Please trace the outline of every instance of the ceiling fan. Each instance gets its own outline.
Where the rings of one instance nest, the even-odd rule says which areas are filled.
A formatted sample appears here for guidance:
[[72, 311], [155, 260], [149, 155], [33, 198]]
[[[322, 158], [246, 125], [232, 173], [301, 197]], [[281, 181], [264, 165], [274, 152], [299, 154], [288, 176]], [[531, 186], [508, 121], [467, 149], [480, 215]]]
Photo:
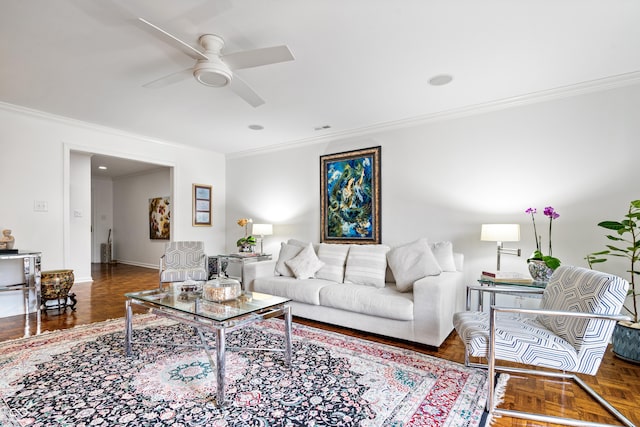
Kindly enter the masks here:
[[212, 34], [205, 34], [200, 36], [199, 41], [203, 51], [197, 49], [157, 26], [142, 18], [137, 18], [165, 41], [181, 50], [197, 61], [193, 67], [176, 72], [147, 83], [142, 87], [151, 88], [162, 87], [189, 78], [192, 74], [198, 82], [204, 85], [214, 87], [223, 87], [229, 85], [230, 89], [253, 107], [258, 107], [266, 102], [245, 82], [234, 72], [235, 70], [266, 65], [294, 60], [293, 54], [286, 45], [262, 48], [226, 54], [221, 53], [225, 43], [222, 37]]

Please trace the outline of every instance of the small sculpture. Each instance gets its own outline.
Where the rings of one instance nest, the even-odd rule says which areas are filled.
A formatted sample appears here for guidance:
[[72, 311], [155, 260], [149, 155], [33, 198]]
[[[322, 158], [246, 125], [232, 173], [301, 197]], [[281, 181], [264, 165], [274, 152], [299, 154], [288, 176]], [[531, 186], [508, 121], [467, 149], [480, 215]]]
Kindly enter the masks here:
[[0, 239], [0, 249], [13, 249], [15, 241], [15, 237], [11, 235], [12, 230], [8, 229], [4, 229], [2, 232], [3, 236]]

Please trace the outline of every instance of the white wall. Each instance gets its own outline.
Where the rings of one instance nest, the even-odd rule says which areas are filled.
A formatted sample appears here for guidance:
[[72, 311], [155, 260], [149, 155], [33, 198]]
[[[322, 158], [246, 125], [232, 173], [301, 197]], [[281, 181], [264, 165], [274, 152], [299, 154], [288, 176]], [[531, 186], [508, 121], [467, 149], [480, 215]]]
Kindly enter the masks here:
[[[149, 235], [149, 198], [171, 196], [171, 175], [168, 167], [148, 173], [114, 179], [113, 192], [114, 199], [113, 258], [124, 263], [154, 268], [158, 267], [159, 259], [164, 251], [167, 240], [150, 240]], [[171, 234], [173, 238], [173, 224], [171, 224]], [[169, 207], [173, 209], [173, 199]]]
[[113, 230], [113, 182], [110, 178], [91, 176], [91, 182], [92, 212], [93, 216], [92, 227], [92, 263], [101, 263], [101, 244], [107, 243], [109, 236], [109, 229]]
[[[115, 130], [57, 117], [0, 103], [0, 141], [4, 164], [0, 171], [2, 186], [2, 202], [0, 206], [0, 227], [12, 229], [16, 239], [16, 248], [43, 251], [42, 266], [43, 270], [65, 268], [84, 268], [71, 247], [72, 224], [70, 152], [104, 154], [152, 163], [175, 168], [172, 180], [173, 201], [172, 222], [172, 238], [176, 240], [203, 240], [208, 253], [224, 252], [225, 230], [225, 159], [223, 155], [209, 151], [189, 148], [183, 145], [149, 139]], [[214, 186], [213, 227], [193, 227], [191, 219], [192, 203], [191, 192], [193, 183], [209, 184]], [[35, 200], [48, 202], [47, 212], [34, 212]], [[90, 263], [90, 239], [86, 251]]]
[[74, 282], [91, 282], [91, 166], [90, 155], [82, 153], [71, 152], [69, 166], [70, 200], [69, 219], [70, 238], [69, 242], [70, 260], [68, 267], [74, 270]]
[[[562, 215], [554, 222], [553, 239], [554, 254], [566, 264], [586, 266], [583, 258], [587, 253], [603, 249], [607, 241], [597, 223], [606, 219], [622, 219], [630, 200], [640, 199], [637, 175], [637, 162], [640, 152], [640, 84], [523, 105], [355, 137], [273, 151], [230, 157], [227, 162], [228, 222], [227, 248], [233, 248], [242, 231], [234, 222], [239, 217], [253, 217], [256, 222], [274, 223], [274, 236], [267, 237], [265, 251], [277, 255], [280, 241], [291, 237], [318, 242], [320, 237], [319, 214], [319, 155], [382, 145], [382, 241], [392, 245], [408, 242], [424, 235], [433, 241], [452, 240], [456, 249], [466, 256], [466, 281], [473, 282], [483, 269], [495, 268], [495, 243], [479, 241], [481, 223], [519, 223], [522, 227], [522, 242], [505, 245], [522, 248], [524, 257], [503, 256], [501, 269], [526, 272], [526, 257], [536, 248], [531, 223], [523, 211], [530, 206], [540, 209], [537, 218], [546, 245], [548, 223], [541, 212], [545, 206], [552, 205]], [[625, 276], [624, 269], [611, 262], [599, 266]]]

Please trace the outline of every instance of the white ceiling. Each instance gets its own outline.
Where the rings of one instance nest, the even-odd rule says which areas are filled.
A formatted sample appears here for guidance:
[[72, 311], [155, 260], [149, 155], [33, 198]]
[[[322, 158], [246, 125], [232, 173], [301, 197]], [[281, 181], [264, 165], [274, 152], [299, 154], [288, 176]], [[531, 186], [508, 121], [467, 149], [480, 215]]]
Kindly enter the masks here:
[[[224, 153], [235, 153], [371, 128], [587, 82], [599, 84], [601, 79], [639, 77], [640, 61], [640, 0], [443, 0], [131, 0], [127, 1], [85, 0], [1, 0], [0, 5], [0, 101], [161, 139], [202, 147]], [[197, 47], [197, 37], [205, 32], [219, 34], [226, 40], [225, 53], [287, 43], [296, 61], [237, 71], [266, 101], [265, 105], [253, 109], [229, 90], [204, 87], [192, 79], [159, 89], [148, 89], [141, 86], [157, 78], [193, 65], [193, 60], [156, 37], [135, 21], [140, 15]], [[455, 78], [448, 86], [429, 86], [430, 77], [445, 73]], [[264, 131], [249, 130], [251, 124], [264, 125]], [[314, 130], [328, 124], [330, 129]]]

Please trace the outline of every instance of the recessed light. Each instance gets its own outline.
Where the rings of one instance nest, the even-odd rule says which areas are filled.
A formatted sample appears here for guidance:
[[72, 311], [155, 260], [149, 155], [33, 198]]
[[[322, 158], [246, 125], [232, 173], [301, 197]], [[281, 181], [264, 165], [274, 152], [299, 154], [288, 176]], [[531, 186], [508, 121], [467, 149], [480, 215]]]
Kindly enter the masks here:
[[105, 166], [98, 166], [98, 169], [103, 170], [107, 170], [107, 167]]
[[433, 77], [428, 81], [430, 85], [435, 86], [440, 86], [445, 85], [449, 83], [453, 80], [453, 76], [446, 74], [440, 74], [442, 75], [437, 75]]
[[254, 130], [262, 130], [265, 128], [262, 125], [254, 124], [250, 125], [249, 124], [248, 128]]

